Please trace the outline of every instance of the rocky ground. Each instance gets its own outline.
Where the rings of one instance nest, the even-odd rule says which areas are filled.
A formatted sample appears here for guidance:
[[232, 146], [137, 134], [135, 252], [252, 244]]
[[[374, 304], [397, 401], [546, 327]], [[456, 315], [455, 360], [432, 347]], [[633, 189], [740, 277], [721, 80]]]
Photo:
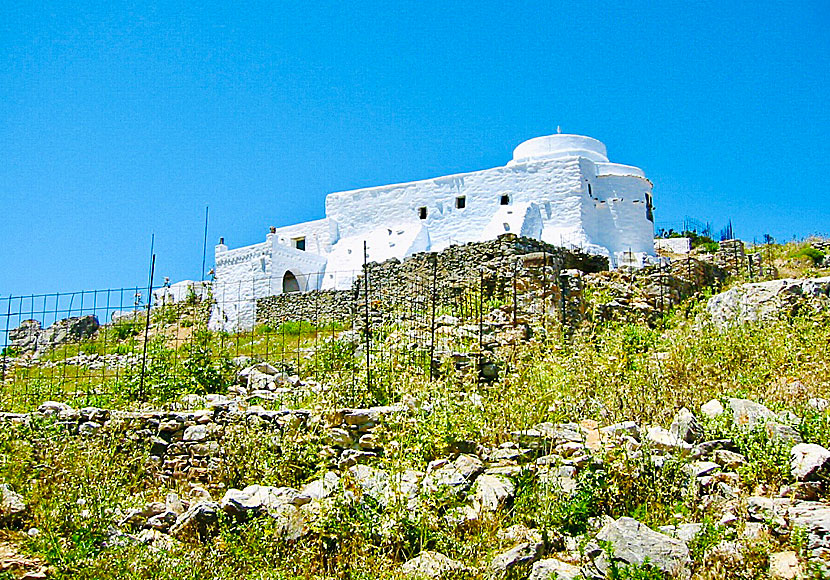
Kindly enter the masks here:
[[[343, 406], [362, 384], [317, 382], [256, 359], [234, 358], [235, 381], [221, 392], [188, 394], [162, 405], [124, 408], [74, 407], [62, 401], [37, 401], [32, 412], [0, 414], [0, 578], [512, 578], [517, 579], [830, 578], [830, 315], [827, 277], [740, 283], [710, 297], [679, 285], [669, 299], [676, 308], [655, 315], [661, 271], [622, 273], [594, 274], [592, 303], [603, 308], [581, 312], [587, 324], [572, 333], [555, 336], [522, 332], [516, 340], [495, 340], [492, 376], [464, 372], [426, 376], [399, 372], [388, 391], [360, 391], [371, 407]], [[443, 315], [438, 326], [441, 334], [464, 332], [464, 321]], [[123, 355], [106, 364], [131, 364]], [[332, 340], [354, 341], [349, 331]]]

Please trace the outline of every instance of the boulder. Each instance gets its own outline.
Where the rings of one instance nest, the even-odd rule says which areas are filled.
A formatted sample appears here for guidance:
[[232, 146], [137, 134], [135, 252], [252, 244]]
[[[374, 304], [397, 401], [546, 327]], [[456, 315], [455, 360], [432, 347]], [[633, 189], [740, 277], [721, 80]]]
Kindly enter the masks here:
[[712, 419], [723, 414], [725, 410], [723, 406], [719, 400], [715, 399], [711, 399], [706, 403], [701, 406], [701, 413], [707, 417]]
[[334, 472], [328, 471], [322, 478], [312, 481], [301, 488], [300, 495], [313, 500], [319, 500], [330, 496], [337, 488], [339, 484], [339, 476]]
[[681, 451], [688, 452], [691, 450], [691, 445], [669, 431], [659, 426], [652, 426], [647, 429], [645, 440], [655, 449], [664, 451], [675, 452]]
[[[603, 526], [597, 536], [586, 548], [586, 554], [590, 561], [583, 569], [583, 574], [589, 578], [602, 579], [606, 578], [612, 568], [612, 561], [620, 566], [631, 565], [642, 565], [646, 563], [672, 577], [689, 579], [691, 561], [688, 548], [685, 542], [655, 531], [630, 517], [622, 517]], [[609, 550], [603, 549], [602, 545], [607, 545]]]

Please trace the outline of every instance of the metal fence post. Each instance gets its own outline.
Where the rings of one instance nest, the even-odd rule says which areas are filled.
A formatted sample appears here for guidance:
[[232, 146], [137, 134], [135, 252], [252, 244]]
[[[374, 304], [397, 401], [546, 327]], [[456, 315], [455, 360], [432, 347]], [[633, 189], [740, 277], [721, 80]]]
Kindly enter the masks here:
[[8, 339], [9, 341], [9, 328], [11, 313], [11, 303], [12, 299], [9, 295], [8, 302], [5, 329], [3, 353], [2, 376], [0, 376], [0, 384], [5, 383], [7, 365], [7, 361], [9, 346]]
[[364, 306], [365, 326], [364, 330], [365, 336], [366, 362], [366, 379], [367, 391], [371, 392], [371, 359], [370, 355], [371, 341], [370, 315], [369, 312], [369, 280], [367, 243], [364, 239], [364, 261], [363, 265], [364, 279]]
[[437, 296], [437, 256], [432, 253], [432, 281], [430, 297], [431, 297], [430, 341], [429, 372], [430, 381], [434, 379], [434, 362], [435, 340], [435, 333], [436, 329], [435, 320]]
[[148, 287], [147, 309], [143, 345], [142, 362], [140, 378], [140, 383], [138, 396], [140, 401], [144, 401], [146, 399], [144, 390], [145, 384], [146, 361], [148, 341], [148, 336], [151, 316], [152, 296], [153, 282], [155, 259], [155, 255], [153, 252], [151, 259], [151, 263]]

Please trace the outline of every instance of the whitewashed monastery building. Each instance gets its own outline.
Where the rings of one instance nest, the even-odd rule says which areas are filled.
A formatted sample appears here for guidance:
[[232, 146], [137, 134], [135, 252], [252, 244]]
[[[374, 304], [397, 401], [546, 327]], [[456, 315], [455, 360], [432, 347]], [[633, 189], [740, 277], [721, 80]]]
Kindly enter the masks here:
[[215, 270], [214, 297], [226, 307], [215, 310], [212, 325], [219, 327], [250, 326], [253, 322], [255, 298], [286, 292], [349, 288], [364, 261], [364, 241], [370, 261], [401, 260], [417, 252], [440, 251], [451, 245], [491, 239], [508, 232], [607, 256], [612, 267], [624, 265], [640, 266], [654, 254], [652, 204], [652, 184], [638, 167], [609, 162], [604, 143], [586, 136], [558, 134], [526, 140], [513, 151], [513, 159], [504, 166], [419, 181], [332, 193], [326, 198], [324, 219], [272, 229], [262, 243], [230, 250], [221, 239], [215, 250]]

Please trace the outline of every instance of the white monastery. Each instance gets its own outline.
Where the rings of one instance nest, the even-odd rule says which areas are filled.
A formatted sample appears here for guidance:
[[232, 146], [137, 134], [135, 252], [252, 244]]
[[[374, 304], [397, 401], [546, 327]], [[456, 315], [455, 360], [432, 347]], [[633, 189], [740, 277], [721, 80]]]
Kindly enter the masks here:
[[513, 159], [504, 166], [419, 181], [332, 193], [326, 198], [324, 219], [271, 229], [264, 242], [230, 250], [221, 238], [215, 249], [215, 273], [214, 294], [218, 303], [227, 305], [214, 311], [212, 324], [217, 327], [251, 326], [253, 322], [255, 298], [286, 292], [349, 288], [363, 265], [365, 241], [369, 261], [402, 260], [416, 252], [440, 251], [451, 245], [492, 239], [507, 232], [538, 239], [557, 246], [580, 247], [583, 251], [608, 256], [611, 267], [643, 265], [654, 254], [652, 204], [652, 184], [638, 167], [609, 162], [604, 143], [586, 136], [558, 134], [534, 138], [520, 144], [513, 152]]

